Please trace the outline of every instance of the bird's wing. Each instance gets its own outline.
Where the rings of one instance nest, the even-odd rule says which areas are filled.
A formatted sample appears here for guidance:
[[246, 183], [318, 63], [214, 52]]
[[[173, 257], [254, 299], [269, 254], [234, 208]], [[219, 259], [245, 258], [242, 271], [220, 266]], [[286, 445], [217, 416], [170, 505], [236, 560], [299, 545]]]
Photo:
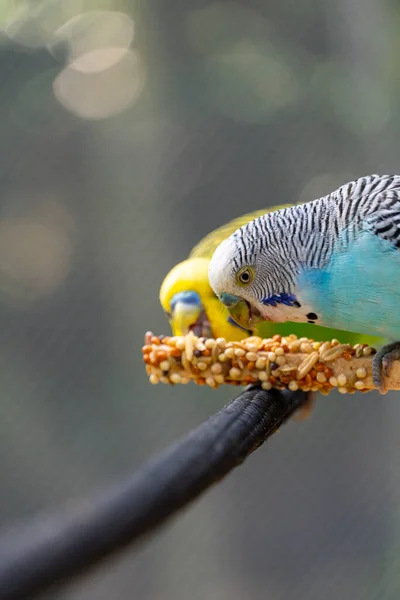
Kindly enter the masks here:
[[400, 176], [394, 176], [391, 185], [386, 189], [370, 196], [369, 201], [377, 206], [366, 219], [362, 229], [368, 230], [383, 240], [385, 240], [398, 249], [400, 249]]
[[203, 238], [192, 250], [189, 255], [189, 258], [210, 258], [220, 243], [242, 226], [251, 221], [265, 214], [292, 206], [291, 204], [286, 204], [263, 209], [246, 214], [232, 220], [213, 231]]

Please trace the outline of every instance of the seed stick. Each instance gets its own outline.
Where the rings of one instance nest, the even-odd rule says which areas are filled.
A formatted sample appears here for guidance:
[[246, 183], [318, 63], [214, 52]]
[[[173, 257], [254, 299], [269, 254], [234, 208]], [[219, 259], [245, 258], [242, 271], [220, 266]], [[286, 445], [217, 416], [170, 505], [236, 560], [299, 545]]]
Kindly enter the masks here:
[[[263, 389], [268, 390], [272, 388], [309, 391], [318, 391], [326, 395], [336, 387], [340, 393], [364, 392], [374, 389], [372, 378], [372, 358], [377, 350], [365, 344], [350, 345], [341, 343], [335, 339], [323, 342], [291, 335], [286, 337], [276, 335], [269, 339], [263, 339], [253, 336], [240, 341], [227, 342], [224, 338], [199, 338], [192, 333], [182, 337], [156, 336], [149, 332], [145, 336], [145, 344], [143, 348], [143, 357], [151, 383], [183, 384], [193, 381], [198, 384], [216, 388], [223, 384], [242, 385], [260, 382]], [[388, 389], [400, 389], [400, 364], [394, 363], [387, 384]]]

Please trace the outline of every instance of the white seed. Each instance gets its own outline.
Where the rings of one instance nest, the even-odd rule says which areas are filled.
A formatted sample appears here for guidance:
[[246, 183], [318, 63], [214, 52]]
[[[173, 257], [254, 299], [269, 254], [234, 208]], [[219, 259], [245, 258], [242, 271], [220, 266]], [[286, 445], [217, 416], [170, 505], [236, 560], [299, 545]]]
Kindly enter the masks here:
[[225, 348], [226, 344], [226, 340], [223, 338], [218, 338], [215, 340], [217, 345], [218, 345], [222, 348]]
[[268, 360], [271, 362], [275, 362], [276, 360], [276, 354], [273, 352], [268, 352]]
[[346, 394], [348, 393], [348, 389], [345, 387], [338, 387], [338, 392], [342, 394]]
[[222, 373], [222, 367], [220, 363], [216, 363], [211, 366], [211, 371], [214, 375]]
[[366, 356], [367, 356], [371, 355], [373, 351], [371, 347], [367, 346], [368, 347], [363, 348], [363, 355]]
[[186, 357], [189, 362], [191, 361], [193, 357], [194, 343], [194, 336], [193, 332], [190, 332], [189, 334], [185, 336], [185, 351]]
[[260, 357], [261, 358], [258, 358], [255, 364], [256, 369], [260, 370], [265, 369], [266, 365], [266, 361], [264, 358]]
[[245, 350], [244, 350], [240, 348], [236, 348], [234, 351], [234, 355], [237, 357], [241, 357], [245, 356], [246, 353]]
[[358, 390], [364, 389], [365, 387], [365, 383], [363, 381], [359, 380], [357, 380], [354, 385], [354, 387]]
[[247, 346], [248, 351], [251, 352], [256, 352], [259, 348], [259, 344], [249, 343]]
[[229, 372], [230, 377], [233, 379], [240, 379], [242, 374], [242, 371], [239, 369], [235, 367], [232, 367]]
[[218, 384], [223, 384], [225, 382], [225, 378], [224, 375], [220, 374], [218, 374], [214, 376], [215, 380]]
[[319, 386], [315, 385], [314, 384], [311, 388], [311, 391], [314, 392], [319, 391]]
[[214, 339], [210, 338], [208, 338], [205, 342], [204, 344], [207, 349], [213, 349], [215, 347], [216, 343], [216, 341]]
[[304, 353], [311, 353], [313, 350], [312, 345], [308, 342], [302, 342], [300, 346], [300, 351]]
[[181, 337], [178, 337], [176, 341], [176, 348], [180, 350], [183, 350], [185, 347], [185, 339]]
[[180, 375], [176, 373], [172, 373], [170, 376], [170, 381], [173, 383], [181, 383], [181, 377]]
[[267, 390], [267, 391], [272, 389], [272, 384], [268, 381], [263, 381], [261, 385], [262, 389]]
[[347, 378], [346, 375], [342, 374], [340, 374], [337, 378], [337, 382], [339, 387], [345, 387], [347, 382]]
[[303, 379], [311, 370], [319, 359], [319, 354], [315, 351], [305, 357], [298, 367], [296, 378], [299, 380]]
[[361, 367], [356, 370], [356, 375], [358, 379], [363, 379], [366, 377], [367, 373], [366, 369], [363, 367]]
[[296, 380], [291, 380], [288, 385], [289, 390], [294, 391], [298, 390], [299, 388], [298, 384]]
[[267, 381], [268, 379], [268, 374], [264, 371], [262, 371], [258, 373], [258, 379], [261, 381]]
[[208, 367], [208, 365], [204, 362], [201, 361], [196, 364], [197, 368], [201, 371], [205, 371]]
[[230, 347], [225, 350], [225, 356], [230, 359], [232, 359], [234, 356], [234, 349]]
[[257, 360], [257, 354], [253, 352], [247, 352], [246, 355], [246, 359], [250, 362], [256, 362]]
[[185, 351], [182, 351], [181, 356], [181, 361], [182, 365], [185, 370], [190, 370], [191, 366], [187, 358], [186, 353]]
[[286, 362], [286, 360], [285, 356], [277, 356], [276, 360], [275, 361], [279, 366], [283, 366]]
[[279, 366], [279, 368], [280, 374], [284, 374], [293, 373], [296, 371], [296, 367], [295, 367], [292, 365], [282, 365], [284, 366]]
[[345, 351], [345, 350], [349, 349], [349, 345], [345, 344], [347, 345], [337, 345], [321, 353], [320, 351], [320, 356], [321, 360], [325, 362], [329, 362], [335, 360], [341, 356]]
[[159, 366], [162, 371], [167, 371], [169, 370], [171, 365], [170, 364], [168, 360], [163, 360], [165, 361], [161, 361]]
[[214, 377], [208, 376], [205, 381], [208, 386], [212, 387], [216, 387], [216, 379], [215, 381]]
[[329, 378], [329, 383], [334, 387], [336, 387], [338, 385], [337, 378], [333, 376]]
[[322, 372], [317, 372], [316, 379], [318, 382], [323, 383], [327, 381], [327, 379], [324, 373]]
[[151, 374], [149, 380], [151, 384], [157, 384], [159, 383], [159, 379], [157, 375], [153, 374]]
[[221, 353], [218, 355], [218, 359], [220, 362], [224, 362], [226, 361], [228, 357], [227, 358], [226, 353]]
[[279, 348], [276, 348], [275, 352], [276, 356], [281, 356], [285, 353], [283, 348], [281, 347], [277, 347]]
[[319, 349], [320, 354], [322, 354], [326, 351], [331, 348], [331, 343], [328, 341], [322, 343]]

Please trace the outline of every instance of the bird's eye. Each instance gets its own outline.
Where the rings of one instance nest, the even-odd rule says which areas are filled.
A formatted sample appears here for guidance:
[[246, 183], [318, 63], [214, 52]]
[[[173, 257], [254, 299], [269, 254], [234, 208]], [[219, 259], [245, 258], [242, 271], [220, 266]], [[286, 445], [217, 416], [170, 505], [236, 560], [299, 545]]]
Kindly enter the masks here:
[[246, 286], [250, 284], [253, 281], [254, 277], [254, 271], [253, 269], [249, 267], [245, 267], [239, 271], [238, 272], [236, 276], [237, 281], [239, 285]]

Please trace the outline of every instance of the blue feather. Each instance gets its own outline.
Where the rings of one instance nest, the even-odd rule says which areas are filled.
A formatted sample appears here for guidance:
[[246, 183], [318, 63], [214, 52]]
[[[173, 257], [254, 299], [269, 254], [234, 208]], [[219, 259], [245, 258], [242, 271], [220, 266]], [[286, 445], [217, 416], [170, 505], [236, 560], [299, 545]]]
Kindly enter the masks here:
[[312, 307], [319, 316], [319, 323], [326, 326], [394, 339], [400, 339], [400, 320], [398, 316], [400, 308], [400, 251], [388, 241], [368, 231], [364, 231], [351, 245], [348, 249], [334, 253], [331, 260], [324, 270], [310, 269], [302, 272], [298, 278], [296, 291], [299, 301]]

